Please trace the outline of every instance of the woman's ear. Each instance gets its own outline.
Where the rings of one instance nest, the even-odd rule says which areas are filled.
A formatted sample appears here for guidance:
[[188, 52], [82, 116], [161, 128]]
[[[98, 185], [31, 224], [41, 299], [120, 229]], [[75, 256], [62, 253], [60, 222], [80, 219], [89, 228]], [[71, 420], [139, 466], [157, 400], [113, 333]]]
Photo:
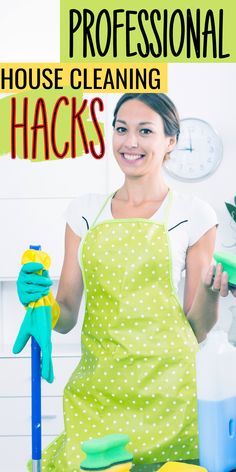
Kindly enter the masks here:
[[173, 150], [177, 142], [176, 136], [171, 136], [170, 138], [169, 136], [169, 141], [168, 148], [167, 152], [169, 153], [170, 152]]

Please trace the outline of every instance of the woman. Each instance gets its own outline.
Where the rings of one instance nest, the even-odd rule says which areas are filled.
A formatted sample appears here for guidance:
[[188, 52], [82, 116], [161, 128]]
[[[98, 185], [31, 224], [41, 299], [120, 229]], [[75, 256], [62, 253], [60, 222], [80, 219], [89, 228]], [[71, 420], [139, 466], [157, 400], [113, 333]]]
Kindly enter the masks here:
[[[84, 456], [79, 445], [87, 439], [114, 433], [128, 433], [131, 439], [130, 446], [136, 464], [148, 464], [173, 460], [198, 458], [195, 370], [195, 357], [198, 343], [204, 340], [207, 333], [216, 322], [219, 293], [224, 297], [228, 292], [227, 276], [218, 264], [214, 278], [211, 263], [214, 248], [217, 220], [214, 212], [207, 204], [196, 198], [180, 195], [170, 190], [164, 180], [161, 171], [163, 162], [174, 148], [179, 134], [179, 119], [175, 106], [165, 94], [124, 94], [119, 101], [114, 112], [113, 150], [117, 162], [124, 174], [124, 185], [110, 196], [87, 195], [74, 201], [68, 208], [65, 242], [65, 257], [57, 297], [60, 308], [60, 315], [55, 328], [58, 332], [67, 333], [75, 326], [84, 285], [86, 296], [86, 310], [82, 334], [82, 359], [65, 388], [64, 395], [65, 432], [44, 451], [42, 471], [77, 471]], [[183, 309], [180, 305], [176, 292], [181, 273], [185, 266], [186, 273]]]

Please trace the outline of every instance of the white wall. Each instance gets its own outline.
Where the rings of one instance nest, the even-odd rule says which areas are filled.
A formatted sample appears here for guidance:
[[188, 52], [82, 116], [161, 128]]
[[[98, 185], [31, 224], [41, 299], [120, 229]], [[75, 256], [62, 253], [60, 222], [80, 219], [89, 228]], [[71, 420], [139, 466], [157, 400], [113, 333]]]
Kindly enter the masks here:
[[60, 0], [42, 0], [39, 2], [36, 0], [23, 0], [19, 2], [18, 0], [1, 0], [0, 30], [0, 62], [56, 62], [60, 60], [60, 50], [59, 46], [60, 28], [59, 17], [60, 19]]

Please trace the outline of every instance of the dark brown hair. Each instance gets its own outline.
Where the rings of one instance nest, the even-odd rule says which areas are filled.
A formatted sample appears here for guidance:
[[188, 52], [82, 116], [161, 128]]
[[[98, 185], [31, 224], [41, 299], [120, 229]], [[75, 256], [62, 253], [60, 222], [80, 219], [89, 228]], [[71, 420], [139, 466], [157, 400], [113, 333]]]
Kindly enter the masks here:
[[115, 126], [117, 115], [120, 108], [123, 104], [129, 100], [135, 99], [142, 102], [148, 106], [156, 112], [162, 117], [164, 128], [164, 132], [166, 136], [176, 136], [176, 140], [178, 141], [180, 130], [180, 124], [179, 115], [177, 110], [174, 104], [166, 94], [160, 93], [127, 93], [122, 95], [116, 105], [114, 112], [114, 117], [112, 125]]

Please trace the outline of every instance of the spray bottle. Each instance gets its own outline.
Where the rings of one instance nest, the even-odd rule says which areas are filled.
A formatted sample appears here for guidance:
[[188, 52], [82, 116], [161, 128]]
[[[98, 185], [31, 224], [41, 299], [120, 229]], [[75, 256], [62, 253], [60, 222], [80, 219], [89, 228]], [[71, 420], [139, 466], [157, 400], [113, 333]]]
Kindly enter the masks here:
[[197, 385], [198, 407], [199, 437], [199, 445], [200, 465], [206, 468], [210, 472], [229, 472], [236, 468], [236, 348], [229, 343], [225, 332], [221, 330], [213, 330], [208, 335], [206, 341], [197, 354]]

